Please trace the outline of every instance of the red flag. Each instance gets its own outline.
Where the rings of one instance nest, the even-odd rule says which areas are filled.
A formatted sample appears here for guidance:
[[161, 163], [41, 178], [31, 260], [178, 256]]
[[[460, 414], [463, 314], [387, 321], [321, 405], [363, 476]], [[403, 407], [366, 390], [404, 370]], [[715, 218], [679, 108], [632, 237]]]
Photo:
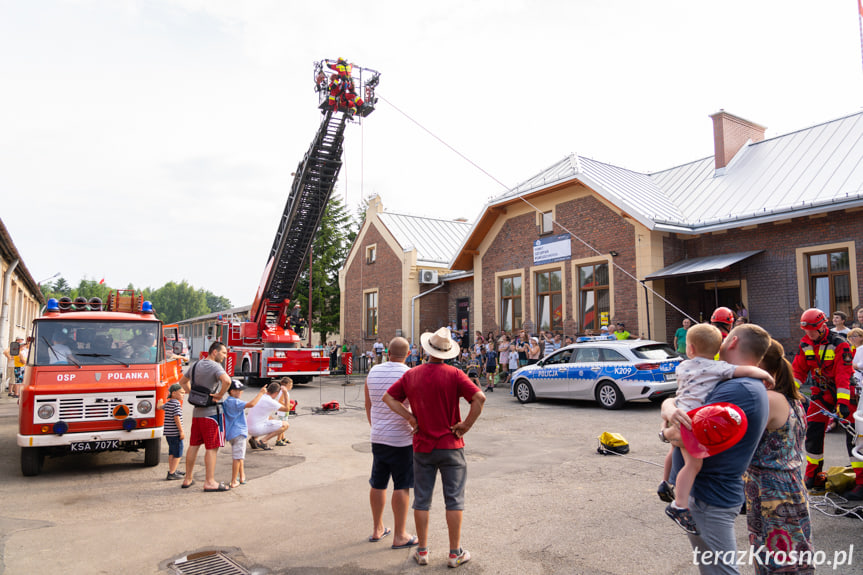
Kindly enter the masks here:
[[858, 0], [858, 10], [861, 17], [863, 17], [863, 0]]
[[[103, 277], [99, 282], [100, 285], [104, 284], [105, 280]], [[859, 1], [861, 0], [857, 0]]]

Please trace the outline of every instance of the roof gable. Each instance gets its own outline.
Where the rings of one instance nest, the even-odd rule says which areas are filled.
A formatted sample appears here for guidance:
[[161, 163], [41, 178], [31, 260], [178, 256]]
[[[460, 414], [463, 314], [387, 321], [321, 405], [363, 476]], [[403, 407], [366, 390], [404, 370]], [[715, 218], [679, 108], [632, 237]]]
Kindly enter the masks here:
[[377, 215], [379, 220], [393, 236], [404, 250], [417, 249], [417, 265], [423, 265], [447, 267], [464, 240], [471, 228], [471, 224], [465, 222], [399, 214], [385, 211]]

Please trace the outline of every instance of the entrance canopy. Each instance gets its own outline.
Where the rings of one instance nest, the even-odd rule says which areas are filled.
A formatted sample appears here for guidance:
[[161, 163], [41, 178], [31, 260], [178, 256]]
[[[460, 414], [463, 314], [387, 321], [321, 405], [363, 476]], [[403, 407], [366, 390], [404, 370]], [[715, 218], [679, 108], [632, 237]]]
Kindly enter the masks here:
[[749, 251], [710, 256], [681, 260], [647, 276], [643, 279], [650, 280], [666, 279], [710, 272], [717, 272], [748, 258], [763, 252], [764, 250]]

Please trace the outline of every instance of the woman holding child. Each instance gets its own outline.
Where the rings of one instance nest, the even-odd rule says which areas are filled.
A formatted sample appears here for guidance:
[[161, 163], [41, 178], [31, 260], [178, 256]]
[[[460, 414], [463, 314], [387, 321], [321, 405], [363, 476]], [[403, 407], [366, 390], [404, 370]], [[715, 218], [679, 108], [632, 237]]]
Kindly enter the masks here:
[[[764, 565], [755, 564], [756, 574], [787, 573], [809, 574], [814, 573], [811, 557], [814, 550], [811, 540], [811, 528], [807, 494], [803, 474], [803, 460], [806, 417], [801, 402], [802, 398], [795, 384], [790, 363], [785, 359], [783, 346], [774, 339], [759, 365], [774, 376], [775, 386], [768, 390], [769, 416], [766, 429], [744, 477], [748, 527], [750, 543], [756, 550], [763, 546], [771, 555], [762, 557]], [[803, 552], [803, 559], [783, 566], [777, 559], [789, 558], [791, 550], [799, 558]]]

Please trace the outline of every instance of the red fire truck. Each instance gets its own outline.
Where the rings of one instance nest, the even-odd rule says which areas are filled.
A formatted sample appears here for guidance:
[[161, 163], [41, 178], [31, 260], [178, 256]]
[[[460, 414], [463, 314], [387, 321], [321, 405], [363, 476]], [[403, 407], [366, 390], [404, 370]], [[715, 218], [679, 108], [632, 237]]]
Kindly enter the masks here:
[[338, 74], [339, 82], [350, 87], [353, 94], [365, 95], [364, 99], [328, 99], [331, 94], [323, 69], [337, 69], [327, 60], [315, 65], [315, 88], [319, 95], [319, 104], [323, 117], [317, 133], [308, 151], [296, 171], [291, 190], [247, 322], [223, 317], [218, 323], [215, 338], [226, 343], [230, 353], [225, 366], [229, 374], [245, 376], [249, 382], [264, 382], [272, 378], [289, 376], [297, 383], [306, 383], [315, 375], [328, 375], [329, 358], [322, 349], [301, 348], [301, 338], [291, 320], [291, 301], [301, 273], [308, 260], [309, 253], [342, 164], [342, 153], [345, 127], [349, 120], [366, 118], [374, 109], [377, 98], [373, 95], [381, 74], [373, 70], [351, 65]]
[[164, 412], [155, 408], [159, 399], [166, 399], [168, 387], [181, 378], [180, 359], [165, 361], [165, 346], [161, 322], [156, 318], [151, 304], [132, 290], [118, 290], [104, 303], [98, 298], [50, 299], [42, 316], [34, 320], [19, 409], [19, 428], [17, 442], [21, 449], [21, 470], [26, 477], [40, 474], [45, 457], [111, 451], [144, 451], [144, 465], [153, 467], [159, 463]]

